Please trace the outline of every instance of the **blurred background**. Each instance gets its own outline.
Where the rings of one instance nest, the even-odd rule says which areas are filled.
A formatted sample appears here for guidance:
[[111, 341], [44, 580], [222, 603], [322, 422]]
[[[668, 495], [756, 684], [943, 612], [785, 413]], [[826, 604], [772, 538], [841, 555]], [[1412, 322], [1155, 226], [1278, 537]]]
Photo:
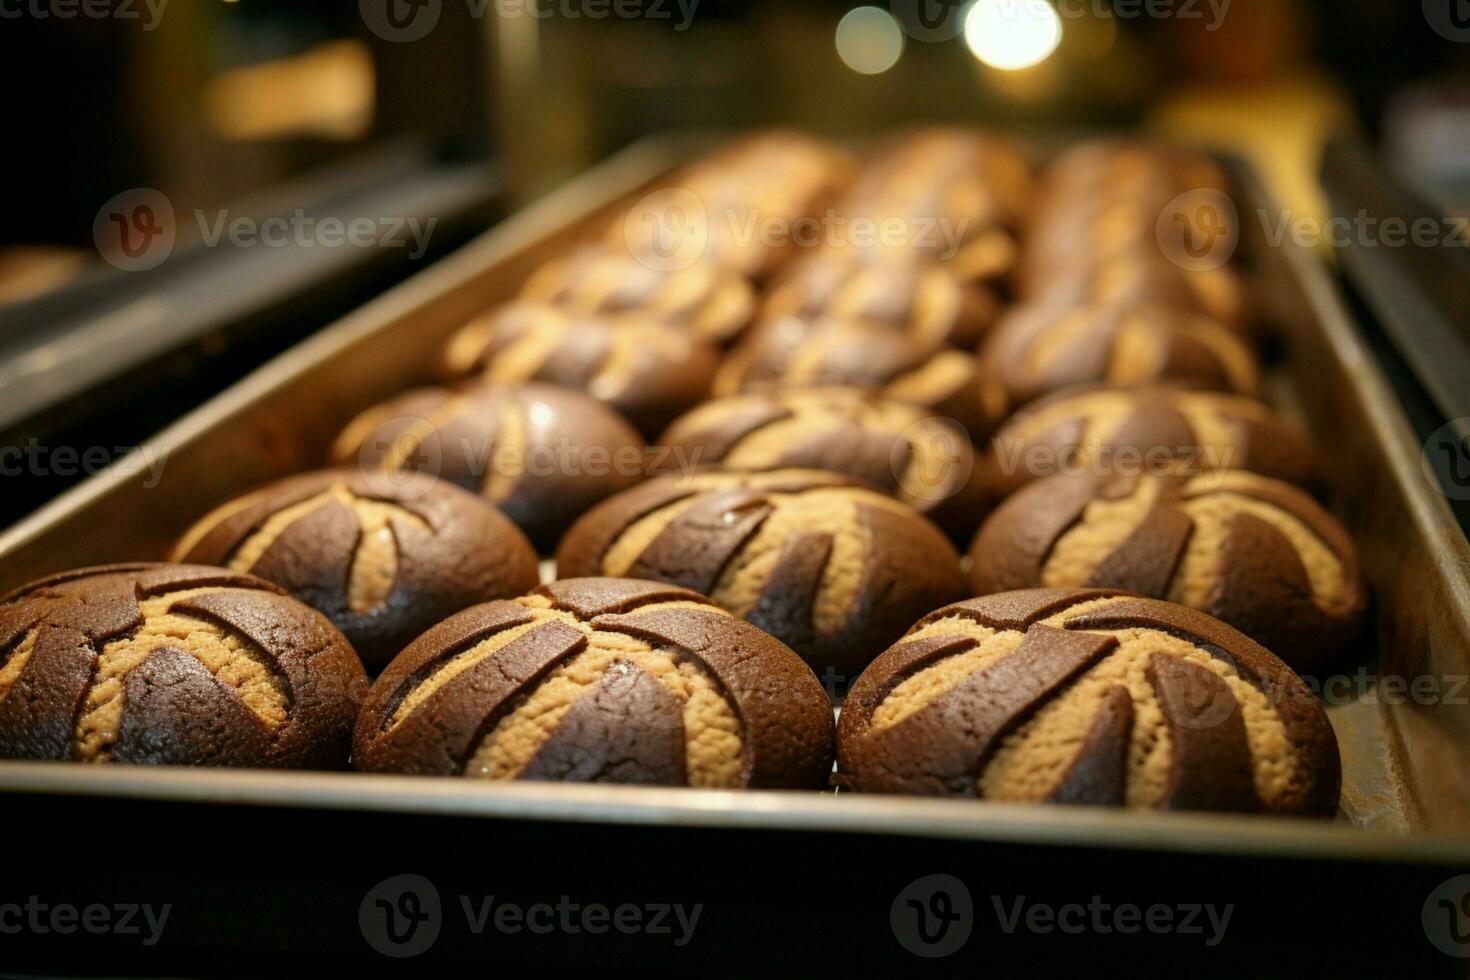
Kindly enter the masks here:
[[[1360, 193], [1391, 187], [1439, 214], [1465, 214], [1470, 196], [1470, 5], [1458, 0], [903, 0], [867, 6], [845, 0], [345, 0], [0, 0], [0, 67], [11, 125], [8, 219], [0, 231], [0, 446], [74, 442], [122, 449], [139, 441], [265, 360], [618, 148], [658, 130], [788, 124], [859, 140], [891, 126], [931, 120], [1010, 126], [1045, 140], [1087, 129], [1139, 128], [1251, 158], [1291, 212], [1322, 217]], [[433, 233], [338, 247], [252, 248], [221, 234], [232, 217], [269, 215], [305, 222], [372, 216]], [[0, 522], [21, 515], [85, 473], [53, 470], [23, 485], [10, 480]], [[119, 199], [138, 220], [129, 228], [108, 225]], [[1405, 379], [1414, 373], [1386, 339], [1383, 355]], [[1370, 317], [1371, 289], [1354, 299]]]

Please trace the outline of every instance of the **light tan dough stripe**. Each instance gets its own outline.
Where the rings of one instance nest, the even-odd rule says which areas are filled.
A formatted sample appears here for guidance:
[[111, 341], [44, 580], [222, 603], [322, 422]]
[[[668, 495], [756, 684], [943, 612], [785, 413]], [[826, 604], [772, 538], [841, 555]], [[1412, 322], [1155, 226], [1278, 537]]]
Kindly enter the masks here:
[[125, 709], [126, 676], [157, 649], [168, 648], [185, 652], [199, 660], [219, 682], [233, 689], [239, 698], [268, 728], [276, 729], [286, 722], [290, 708], [287, 680], [276, 673], [269, 659], [249, 640], [211, 621], [169, 611], [175, 603], [205, 595], [235, 591], [222, 588], [202, 588], [173, 592], [139, 601], [145, 622], [129, 636], [107, 643], [99, 652], [98, 666], [73, 735], [73, 755], [82, 761], [101, 762], [109, 759]]

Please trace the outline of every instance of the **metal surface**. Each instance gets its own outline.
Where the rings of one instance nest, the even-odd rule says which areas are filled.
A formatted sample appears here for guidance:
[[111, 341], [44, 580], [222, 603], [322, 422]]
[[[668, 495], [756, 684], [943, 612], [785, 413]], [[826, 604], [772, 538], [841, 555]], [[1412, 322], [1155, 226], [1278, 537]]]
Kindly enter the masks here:
[[[471, 815], [518, 821], [562, 821], [962, 838], [985, 842], [1030, 841], [1085, 848], [1139, 848], [1201, 854], [1324, 856], [1347, 860], [1470, 863], [1470, 712], [1445, 696], [1430, 704], [1390, 704], [1374, 695], [1373, 677], [1464, 677], [1470, 643], [1470, 546], [1419, 468], [1418, 448], [1316, 258], [1290, 242], [1268, 247], [1256, 222], [1248, 222], [1243, 248], [1270, 318], [1283, 326], [1287, 355], [1276, 379], [1288, 405], [1317, 435], [1329, 500], [1353, 532], [1377, 602], [1376, 622], [1357, 658], [1339, 668], [1354, 683], [1360, 664], [1368, 680], [1329, 712], [1342, 744], [1345, 774], [1342, 816], [1336, 823], [987, 805], [963, 802], [786, 793], [734, 793], [618, 787], [536, 786], [338, 774], [94, 768], [72, 765], [0, 763], [0, 792], [225, 804]], [[164, 463], [156, 486], [146, 486], [157, 469], [137, 464], [103, 473], [0, 537], [0, 589], [58, 569], [118, 560], [160, 558], [173, 538], [210, 507], [266, 480], [320, 464], [336, 430], [361, 409], [431, 375], [435, 351], [450, 331], [487, 305], [510, 296], [534, 266], [577, 234], [595, 214], [658, 177], [682, 158], [681, 143], [659, 139], [637, 145], [265, 367], [141, 448], [145, 462]], [[1273, 206], [1251, 174], [1239, 172], [1241, 204], [1270, 214]]]

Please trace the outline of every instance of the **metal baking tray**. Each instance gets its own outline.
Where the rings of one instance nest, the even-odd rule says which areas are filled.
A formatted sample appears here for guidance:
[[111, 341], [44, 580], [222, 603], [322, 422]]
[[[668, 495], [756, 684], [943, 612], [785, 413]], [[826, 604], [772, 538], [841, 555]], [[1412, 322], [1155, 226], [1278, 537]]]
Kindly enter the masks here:
[[[1374, 678], [1437, 678], [1447, 690], [1470, 673], [1470, 546], [1421, 470], [1418, 448], [1317, 257], [1289, 240], [1269, 247], [1257, 213], [1279, 214], [1250, 170], [1232, 161], [1244, 231], [1241, 253], [1268, 316], [1284, 333], [1284, 353], [1275, 376], [1276, 401], [1316, 434], [1329, 503], [1352, 530], [1377, 606], [1359, 657], [1338, 667], [1353, 695], [1329, 709], [1342, 749], [1345, 777], [1342, 811], [1334, 823], [1245, 816], [1160, 814], [814, 793], [730, 792], [483, 782], [337, 773], [84, 767], [80, 765], [0, 762], [0, 790], [12, 804], [46, 795], [158, 804], [238, 806], [498, 820], [502, 826], [545, 822], [746, 832], [792, 831], [1120, 852], [1131, 851], [1470, 866], [1470, 690], [1435, 699], [1376, 696]], [[361, 409], [433, 375], [437, 348], [450, 332], [487, 306], [511, 297], [535, 267], [690, 156], [691, 139], [671, 136], [642, 141], [489, 231], [459, 251], [274, 360], [139, 448], [136, 453], [0, 535], [0, 591], [59, 569], [123, 560], [163, 558], [173, 538], [212, 506], [272, 478], [321, 465], [333, 436]]]

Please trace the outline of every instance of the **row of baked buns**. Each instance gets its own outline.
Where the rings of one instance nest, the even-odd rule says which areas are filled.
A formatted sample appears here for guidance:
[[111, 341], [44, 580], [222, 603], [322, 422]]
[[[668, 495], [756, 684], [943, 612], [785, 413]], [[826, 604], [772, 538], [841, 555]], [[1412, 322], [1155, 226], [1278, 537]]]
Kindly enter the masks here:
[[[851, 790], [1094, 804], [1326, 814], [1336, 807], [1339, 766], [1330, 725], [1295, 669], [1312, 669], [1350, 643], [1365, 601], [1349, 539], [1312, 497], [1309, 444], [1263, 404], [1239, 275], [1173, 277], [1136, 227], [1160, 198], [1224, 184], [1208, 158], [1128, 144], [1084, 144], [1034, 178], [1026, 156], [1002, 136], [941, 128], [904, 135], [863, 167], [838, 148], [789, 132], [746, 138], [690, 165], [669, 186], [693, 198], [698, 255], [677, 264], [637, 207], [533, 273], [516, 301], [480, 315], [449, 339], [442, 359], [452, 384], [413, 390], [366, 412], [343, 429], [324, 470], [292, 477], [220, 505], [181, 536], [169, 565], [117, 566], [59, 575], [0, 601], [0, 757], [356, 768], [377, 771], [721, 787], [822, 788], [830, 779]], [[817, 220], [837, 229], [813, 247], [750, 231]], [[852, 241], [856, 227], [907, 229], [906, 236]], [[538, 554], [555, 552], [557, 581], [539, 586]], [[850, 692], [835, 731], [828, 697]]]

